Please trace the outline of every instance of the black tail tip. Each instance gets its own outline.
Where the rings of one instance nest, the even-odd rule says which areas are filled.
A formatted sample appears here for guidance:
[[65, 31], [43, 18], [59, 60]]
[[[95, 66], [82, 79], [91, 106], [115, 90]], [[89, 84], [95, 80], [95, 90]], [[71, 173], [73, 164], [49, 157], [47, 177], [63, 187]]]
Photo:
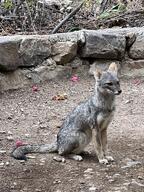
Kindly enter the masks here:
[[27, 158], [24, 154], [19, 156], [14, 155], [13, 152], [9, 155], [12, 157], [17, 160], [23, 160], [27, 161]]

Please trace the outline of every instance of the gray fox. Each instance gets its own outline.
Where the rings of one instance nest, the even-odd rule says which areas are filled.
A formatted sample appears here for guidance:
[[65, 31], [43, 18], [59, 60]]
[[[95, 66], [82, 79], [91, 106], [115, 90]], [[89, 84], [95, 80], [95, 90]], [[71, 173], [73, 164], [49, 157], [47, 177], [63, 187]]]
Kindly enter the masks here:
[[26, 154], [31, 153], [57, 153], [60, 155], [69, 157], [76, 160], [82, 160], [82, 157], [80, 155], [85, 147], [89, 144], [92, 139], [94, 144], [95, 149], [98, 159], [99, 163], [106, 164], [110, 161], [115, 160], [110, 156], [106, 156], [107, 148], [107, 128], [112, 119], [115, 109], [115, 96], [121, 93], [120, 85], [118, 77], [118, 69], [116, 63], [111, 63], [107, 71], [102, 71], [95, 68], [94, 75], [96, 81], [94, 94], [87, 100], [79, 104], [67, 117], [63, 123], [57, 135], [57, 141], [51, 144], [29, 145], [19, 146], [12, 151], [11, 156], [17, 159], [22, 160], [22, 159], [26, 160]]

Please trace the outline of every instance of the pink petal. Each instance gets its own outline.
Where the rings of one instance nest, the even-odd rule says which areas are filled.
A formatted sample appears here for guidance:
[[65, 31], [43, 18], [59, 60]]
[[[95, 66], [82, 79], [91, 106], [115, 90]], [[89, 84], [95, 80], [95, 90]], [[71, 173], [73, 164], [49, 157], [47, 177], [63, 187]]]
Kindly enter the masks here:
[[138, 85], [142, 83], [143, 82], [139, 79], [134, 79], [132, 83], [136, 85]]
[[15, 147], [19, 147], [25, 145], [27, 144], [19, 140], [17, 140], [15, 144], [17, 146]]
[[32, 91], [35, 92], [37, 92], [38, 91], [38, 87], [35, 85], [32, 86]]
[[74, 82], [77, 82], [79, 79], [77, 75], [73, 75], [70, 80]]

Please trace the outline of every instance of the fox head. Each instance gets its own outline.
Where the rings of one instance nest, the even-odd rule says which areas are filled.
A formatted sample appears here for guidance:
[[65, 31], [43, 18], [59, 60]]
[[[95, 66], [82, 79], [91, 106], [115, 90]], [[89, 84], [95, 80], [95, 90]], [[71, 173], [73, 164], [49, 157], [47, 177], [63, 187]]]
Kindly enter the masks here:
[[95, 70], [94, 75], [94, 76], [96, 80], [96, 89], [104, 95], [119, 95], [122, 91], [120, 87], [120, 83], [118, 77], [118, 69], [116, 63], [115, 64], [114, 62], [110, 64], [108, 70], [106, 71], [102, 71], [98, 69]]

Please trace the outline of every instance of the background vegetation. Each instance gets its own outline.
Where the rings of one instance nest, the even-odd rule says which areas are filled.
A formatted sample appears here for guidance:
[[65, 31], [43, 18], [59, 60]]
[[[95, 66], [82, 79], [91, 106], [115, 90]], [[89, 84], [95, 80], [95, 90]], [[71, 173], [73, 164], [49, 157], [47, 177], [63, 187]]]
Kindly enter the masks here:
[[52, 32], [53, 30], [62, 20], [82, 3], [83, 3], [81, 7], [56, 31], [61, 32], [66, 32], [70, 31], [79, 30], [83, 28], [94, 29], [118, 26], [122, 27], [133, 26], [144, 26], [143, 19], [143, 4], [144, 4], [142, 0], [82, 0], [84, 1], [72, 0], [74, 1], [66, 0], [61, 1], [59, 0], [0, 0], [0, 35], [5, 35], [18, 33], [19, 34], [29, 34], [33, 33], [40, 34], [47, 34]]

